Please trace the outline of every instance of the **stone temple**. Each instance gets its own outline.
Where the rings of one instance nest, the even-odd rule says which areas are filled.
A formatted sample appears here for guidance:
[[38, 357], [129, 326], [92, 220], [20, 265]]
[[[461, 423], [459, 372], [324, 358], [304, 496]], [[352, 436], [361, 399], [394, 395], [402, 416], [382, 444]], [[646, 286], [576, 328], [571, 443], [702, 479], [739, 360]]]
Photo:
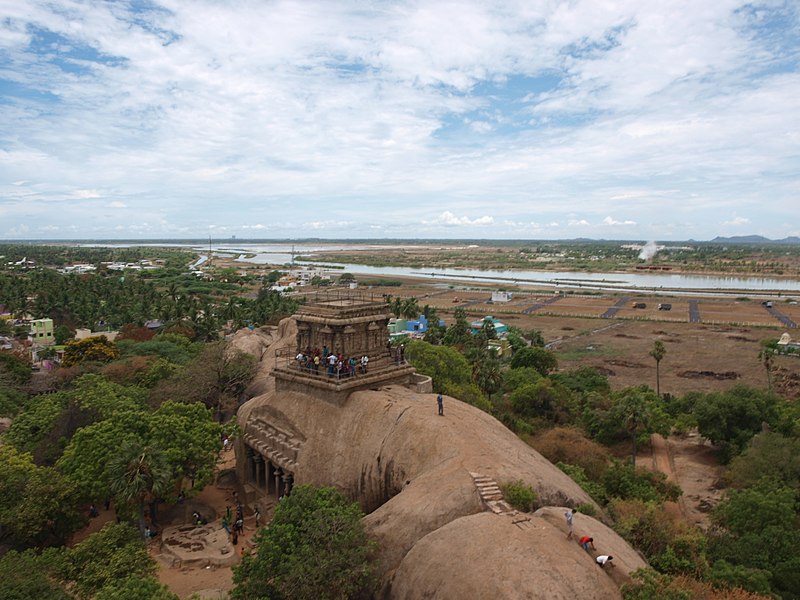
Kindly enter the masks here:
[[[405, 362], [402, 349], [389, 347], [388, 323], [391, 316], [389, 308], [383, 297], [350, 292], [345, 294], [333, 292], [318, 295], [311, 301], [303, 305], [293, 317], [297, 331], [295, 344], [274, 350], [274, 367], [271, 374], [275, 381], [275, 395], [294, 392], [341, 406], [354, 391], [376, 389], [391, 384], [407, 385], [420, 392], [431, 392], [431, 379], [416, 375], [414, 368]], [[241, 423], [243, 444], [238, 445], [237, 475], [249, 503], [276, 500], [290, 491], [297, 475], [298, 457], [306, 438], [292, 423], [285, 420], [267, 405]], [[346, 376], [338, 372], [330, 373], [325, 363], [329, 353], [347, 360], [352, 357], [359, 363], [363, 356], [369, 357], [366, 372], [358, 367], [354, 373]], [[307, 358], [319, 355], [321, 365], [317, 368], [310, 366]], [[302, 361], [297, 358], [300, 353], [307, 359]]]

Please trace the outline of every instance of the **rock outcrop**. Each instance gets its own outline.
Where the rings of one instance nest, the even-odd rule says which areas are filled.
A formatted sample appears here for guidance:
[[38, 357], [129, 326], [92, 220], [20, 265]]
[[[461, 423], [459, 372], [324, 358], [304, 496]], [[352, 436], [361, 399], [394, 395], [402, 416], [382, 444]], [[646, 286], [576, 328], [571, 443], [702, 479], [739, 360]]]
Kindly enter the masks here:
[[[247, 433], [249, 424], [265, 419], [302, 440], [293, 474], [295, 484], [333, 485], [360, 503], [367, 514], [363, 523], [378, 542], [386, 598], [573, 598], [577, 597], [620, 598], [617, 582], [608, 571], [600, 569], [575, 540], [567, 541], [562, 508], [530, 515], [513, 511], [493, 496], [493, 484], [520, 480], [536, 489], [539, 506], [572, 506], [595, 503], [576, 483], [487, 413], [453, 398], [444, 397], [444, 416], [437, 416], [436, 394], [420, 394], [397, 384], [353, 393], [340, 406], [306, 393], [270, 391], [243, 404], [238, 414], [239, 425]], [[595, 537], [599, 552], [614, 554], [619, 576], [645, 564], [612, 530], [583, 514], [576, 519], [576, 534], [583, 526]]]

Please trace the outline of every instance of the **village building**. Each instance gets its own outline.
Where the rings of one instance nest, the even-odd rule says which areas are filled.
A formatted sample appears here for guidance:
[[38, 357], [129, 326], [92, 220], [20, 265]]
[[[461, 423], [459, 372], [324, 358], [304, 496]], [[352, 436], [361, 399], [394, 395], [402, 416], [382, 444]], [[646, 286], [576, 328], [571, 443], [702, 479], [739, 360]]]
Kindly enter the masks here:
[[505, 337], [508, 332], [508, 326], [503, 323], [498, 319], [492, 316], [486, 316], [483, 318], [470, 323], [470, 329], [472, 334], [476, 334], [483, 328], [485, 321], [490, 321], [494, 326], [495, 332], [499, 338]]
[[28, 336], [29, 341], [33, 344], [43, 346], [48, 346], [55, 343], [54, 330], [54, 324], [52, 319], [48, 318], [38, 319], [30, 321], [30, 330]]

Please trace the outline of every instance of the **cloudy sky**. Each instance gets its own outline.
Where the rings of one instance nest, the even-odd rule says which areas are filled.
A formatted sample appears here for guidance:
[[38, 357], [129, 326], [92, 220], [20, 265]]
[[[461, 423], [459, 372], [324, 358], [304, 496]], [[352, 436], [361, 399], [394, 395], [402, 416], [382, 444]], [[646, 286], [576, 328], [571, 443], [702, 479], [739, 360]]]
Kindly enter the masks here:
[[800, 5], [797, 1], [671, 0], [370, 1], [166, 0], [0, 0], [0, 239], [301, 237], [707, 239], [720, 235], [762, 234], [774, 238], [800, 234]]

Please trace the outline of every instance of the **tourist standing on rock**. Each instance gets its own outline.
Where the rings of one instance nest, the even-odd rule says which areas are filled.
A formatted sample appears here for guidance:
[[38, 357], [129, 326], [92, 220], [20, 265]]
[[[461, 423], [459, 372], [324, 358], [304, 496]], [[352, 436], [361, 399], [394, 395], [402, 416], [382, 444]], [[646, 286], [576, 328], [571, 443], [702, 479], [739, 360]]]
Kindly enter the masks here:
[[255, 524], [256, 529], [260, 528], [260, 524], [261, 514], [258, 507], [254, 508]]
[[589, 549], [595, 550], [592, 537], [585, 535], [579, 539], [579, 543], [586, 552], [589, 552]]
[[573, 522], [574, 516], [577, 511], [575, 508], [572, 509], [565, 512], [565, 516], [568, 530], [567, 539], [571, 538], [573, 534]]
[[437, 397], [438, 413], [439, 416], [443, 416], [443, 398], [442, 393], [439, 393]]
[[607, 565], [610, 567], [614, 567], [614, 565], [611, 561], [613, 560], [613, 556], [607, 555], [601, 555], [596, 557], [596, 561], [599, 566], [603, 568]]

